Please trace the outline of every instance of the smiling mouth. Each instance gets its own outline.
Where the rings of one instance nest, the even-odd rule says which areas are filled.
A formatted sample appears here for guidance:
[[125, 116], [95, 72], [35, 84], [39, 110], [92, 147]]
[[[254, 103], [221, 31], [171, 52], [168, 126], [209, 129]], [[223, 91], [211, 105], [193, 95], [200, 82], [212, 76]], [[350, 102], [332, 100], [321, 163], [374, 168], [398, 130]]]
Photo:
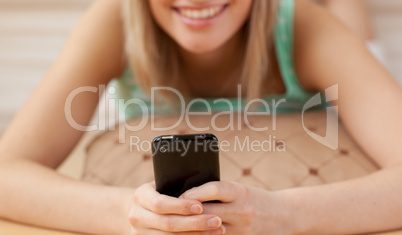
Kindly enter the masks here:
[[201, 8], [180, 7], [173, 7], [173, 10], [177, 12], [180, 15], [187, 18], [194, 20], [203, 20], [213, 18], [217, 16], [223, 12], [229, 5], [230, 4], [225, 4], [223, 5], [217, 6], [213, 6]]

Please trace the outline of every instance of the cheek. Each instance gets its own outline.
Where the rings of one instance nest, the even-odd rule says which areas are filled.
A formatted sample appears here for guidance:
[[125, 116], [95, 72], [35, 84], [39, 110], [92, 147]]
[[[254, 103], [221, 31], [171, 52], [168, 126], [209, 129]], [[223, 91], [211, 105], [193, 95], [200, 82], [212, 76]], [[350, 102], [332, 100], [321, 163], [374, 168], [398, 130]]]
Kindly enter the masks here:
[[223, 32], [234, 34], [243, 26], [248, 19], [250, 14], [253, 1], [251, 0], [237, 0], [233, 6], [233, 8], [228, 11], [228, 15], [225, 19], [224, 24], [219, 28], [221, 29], [223, 34]]
[[173, 0], [146, 0], [144, 1], [149, 1], [150, 10], [153, 17], [158, 24], [159, 25], [166, 31], [170, 31], [172, 18], [171, 15], [171, 8]]

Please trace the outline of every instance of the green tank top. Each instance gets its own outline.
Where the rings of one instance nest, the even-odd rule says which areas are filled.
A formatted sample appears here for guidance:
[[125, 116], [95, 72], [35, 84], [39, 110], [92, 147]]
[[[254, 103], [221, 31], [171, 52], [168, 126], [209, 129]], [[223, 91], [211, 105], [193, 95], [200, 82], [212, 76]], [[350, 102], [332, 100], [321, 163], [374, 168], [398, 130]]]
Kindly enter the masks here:
[[[270, 113], [275, 103], [275, 112], [279, 113], [300, 112], [308, 99], [312, 97], [312, 94], [304, 90], [301, 86], [297, 78], [293, 62], [293, 32], [294, 10], [294, 0], [280, 0], [276, 25], [274, 31], [274, 39], [275, 49], [280, 70], [286, 89], [286, 93], [279, 95], [271, 95], [260, 98], [266, 102], [269, 106], [260, 105], [256, 111], [266, 112], [268, 109]], [[165, 114], [171, 112], [169, 106], [160, 107], [156, 110], [151, 104], [150, 97], [144, 94], [136, 83], [131, 71], [127, 69], [123, 76], [117, 79], [113, 79], [108, 86], [116, 88], [116, 100], [131, 101], [132, 104], [119, 111], [126, 119], [145, 114], [150, 112], [152, 107], [155, 114]], [[224, 102], [218, 98], [203, 98], [203, 102], [193, 102], [189, 110], [193, 112], [199, 112], [208, 111], [207, 104], [212, 112], [229, 111], [240, 111], [244, 110], [246, 103], [244, 98], [225, 98]], [[146, 106], [145, 109], [139, 105]]]

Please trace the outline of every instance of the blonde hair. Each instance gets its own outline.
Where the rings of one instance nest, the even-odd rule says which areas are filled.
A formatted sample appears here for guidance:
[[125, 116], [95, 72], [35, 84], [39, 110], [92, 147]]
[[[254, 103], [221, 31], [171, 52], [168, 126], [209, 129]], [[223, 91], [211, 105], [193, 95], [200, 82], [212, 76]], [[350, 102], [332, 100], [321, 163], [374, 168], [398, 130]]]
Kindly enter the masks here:
[[[154, 19], [151, 12], [148, 0], [125, 0], [123, 7], [123, 16], [126, 38], [126, 51], [130, 66], [138, 84], [145, 93], [149, 93], [152, 86], [169, 86], [177, 89], [186, 97], [190, 96], [187, 88], [185, 82], [181, 82], [179, 66], [178, 46], [176, 42], [161, 29]], [[270, 63], [270, 55], [273, 45], [273, 30], [276, 19], [278, 4], [278, 0], [254, 0], [249, 18], [242, 29], [244, 33], [244, 41], [242, 69], [241, 77], [242, 87], [246, 89], [248, 100], [260, 97], [262, 84], [269, 77]]]

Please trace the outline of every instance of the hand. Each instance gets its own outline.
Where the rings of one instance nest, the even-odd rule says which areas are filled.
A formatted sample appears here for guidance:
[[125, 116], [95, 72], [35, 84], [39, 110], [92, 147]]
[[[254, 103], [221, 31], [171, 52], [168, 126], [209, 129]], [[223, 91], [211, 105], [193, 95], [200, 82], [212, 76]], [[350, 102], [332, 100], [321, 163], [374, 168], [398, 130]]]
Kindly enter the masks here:
[[132, 199], [129, 217], [130, 224], [132, 225], [132, 234], [135, 235], [144, 234], [149, 235], [180, 234], [192, 235], [225, 234], [225, 228], [222, 224], [222, 220], [214, 214], [203, 213], [203, 205], [199, 201], [192, 199], [181, 199], [160, 194], [156, 191], [154, 182], [143, 185], [136, 190]]
[[223, 182], [210, 182], [201, 186], [190, 189], [181, 195], [180, 198], [187, 199], [194, 199], [201, 202], [217, 200], [223, 203], [204, 203], [204, 213], [217, 215], [222, 219], [225, 226], [227, 234], [246, 235], [254, 234], [258, 235], [263, 234], [282, 234], [280, 235], [292, 234], [292, 224], [287, 207], [281, 197], [275, 193], [252, 187], [245, 186], [237, 183]]

